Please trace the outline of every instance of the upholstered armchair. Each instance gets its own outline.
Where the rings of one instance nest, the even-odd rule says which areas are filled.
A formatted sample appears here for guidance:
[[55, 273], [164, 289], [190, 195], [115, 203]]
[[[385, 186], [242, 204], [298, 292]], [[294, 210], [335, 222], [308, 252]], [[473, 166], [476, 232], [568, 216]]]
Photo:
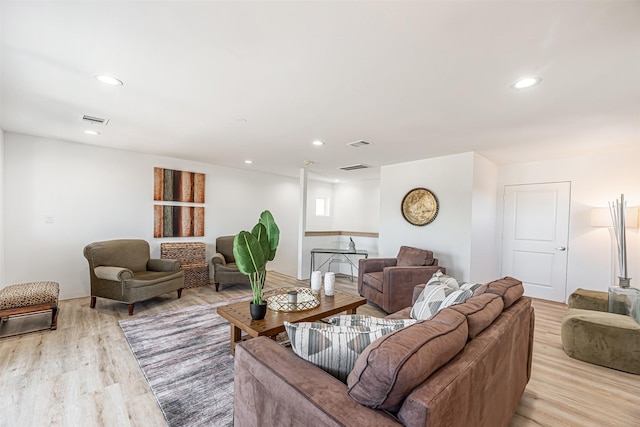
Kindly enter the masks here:
[[96, 297], [106, 298], [127, 303], [129, 315], [133, 314], [135, 303], [172, 291], [176, 291], [179, 299], [184, 285], [184, 272], [180, 268], [180, 262], [176, 260], [150, 258], [150, 251], [149, 244], [145, 240], [129, 239], [123, 239], [90, 243], [85, 247], [83, 253], [89, 264], [89, 270], [91, 286], [91, 296], [90, 307], [95, 309]]
[[214, 282], [216, 291], [219, 291], [220, 284], [245, 284], [250, 285], [249, 276], [240, 272], [236, 264], [233, 252], [233, 244], [235, 236], [221, 236], [216, 239], [216, 252], [212, 258], [211, 262], [214, 270]]
[[434, 252], [406, 246], [402, 246], [396, 258], [371, 258], [359, 260], [358, 279], [358, 293], [380, 307], [388, 313], [393, 313], [411, 305], [415, 285], [426, 283], [437, 270], [447, 273], [445, 268], [438, 266], [438, 260], [432, 257]]

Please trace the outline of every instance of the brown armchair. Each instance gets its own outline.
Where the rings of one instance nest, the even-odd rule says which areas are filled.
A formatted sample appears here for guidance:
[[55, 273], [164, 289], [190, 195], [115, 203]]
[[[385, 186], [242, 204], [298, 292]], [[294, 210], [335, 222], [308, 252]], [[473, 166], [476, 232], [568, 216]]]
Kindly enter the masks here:
[[211, 261], [214, 269], [214, 282], [216, 291], [219, 291], [219, 284], [245, 284], [250, 285], [249, 276], [240, 272], [236, 264], [233, 252], [233, 244], [235, 236], [221, 236], [216, 239], [216, 252]]
[[426, 283], [437, 270], [447, 273], [445, 268], [438, 266], [438, 260], [432, 257], [434, 252], [406, 246], [402, 246], [396, 258], [371, 258], [359, 260], [358, 279], [358, 293], [380, 307], [388, 313], [393, 313], [411, 305], [415, 285]]
[[106, 298], [127, 303], [129, 315], [133, 314], [135, 303], [175, 290], [179, 299], [184, 285], [184, 271], [180, 269], [180, 261], [168, 259], [151, 259], [148, 241], [135, 239], [122, 239], [91, 243], [84, 248], [83, 254], [88, 261], [91, 286], [91, 296], [90, 307], [95, 309], [96, 297]]

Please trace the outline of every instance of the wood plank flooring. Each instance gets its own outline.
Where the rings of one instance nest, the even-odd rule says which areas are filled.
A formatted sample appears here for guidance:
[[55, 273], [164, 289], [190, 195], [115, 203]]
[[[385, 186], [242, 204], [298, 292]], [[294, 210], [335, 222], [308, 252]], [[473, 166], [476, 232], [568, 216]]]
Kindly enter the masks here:
[[[160, 410], [117, 323], [119, 319], [128, 318], [127, 305], [99, 298], [95, 309], [91, 310], [87, 297], [61, 301], [57, 331], [44, 331], [0, 339], [0, 426], [159, 426], [166, 425]], [[599, 426], [630, 427], [640, 425], [640, 377], [570, 359], [562, 350], [559, 332], [566, 305], [534, 299], [536, 315], [533, 374], [511, 426]], [[134, 316], [144, 316], [196, 305], [220, 301], [249, 294], [249, 287], [238, 285], [215, 292], [213, 287], [186, 289], [178, 300], [174, 293], [137, 304]], [[0, 334], [12, 333], [21, 328], [36, 328], [50, 319], [46, 315], [9, 320], [0, 326]], [[268, 272], [267, 287], [304, 286], [308, 284], [275, 272]], [[340, 277], [336, 282], [336, 289], [356, 294], [356, 283]], [[385, 314], [372, 304], [358, 308], [358, 313], [379, 316]]]

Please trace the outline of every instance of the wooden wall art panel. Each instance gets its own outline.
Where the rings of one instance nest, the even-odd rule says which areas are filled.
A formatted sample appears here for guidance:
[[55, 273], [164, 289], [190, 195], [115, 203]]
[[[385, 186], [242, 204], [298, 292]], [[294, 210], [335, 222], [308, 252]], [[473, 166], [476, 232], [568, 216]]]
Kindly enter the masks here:
[[154, 205], [154, 237], [158, 238], [163, 237], [204, 237], [204, 207], [181, 206], [167, 205]]
[[154, 167], [154, 201], [173, 201], [180, 202], [201, 203], [205, 203], [205, 174], [201, 173], [188, 172]]

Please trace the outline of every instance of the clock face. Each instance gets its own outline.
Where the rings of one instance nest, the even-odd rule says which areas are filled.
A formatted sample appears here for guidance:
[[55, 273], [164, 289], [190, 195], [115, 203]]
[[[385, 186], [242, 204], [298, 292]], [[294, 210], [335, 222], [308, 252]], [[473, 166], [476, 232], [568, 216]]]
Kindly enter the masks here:
[[405, 219], [410, 223], [417, 226], [423, 226], [432, 222], [435, 218], [438, 212], [439, 207], [437, 199], [432, 192], [424, 188], [415, 188], [407, 193], [403, 199], [401, 207], [402, 213]]

